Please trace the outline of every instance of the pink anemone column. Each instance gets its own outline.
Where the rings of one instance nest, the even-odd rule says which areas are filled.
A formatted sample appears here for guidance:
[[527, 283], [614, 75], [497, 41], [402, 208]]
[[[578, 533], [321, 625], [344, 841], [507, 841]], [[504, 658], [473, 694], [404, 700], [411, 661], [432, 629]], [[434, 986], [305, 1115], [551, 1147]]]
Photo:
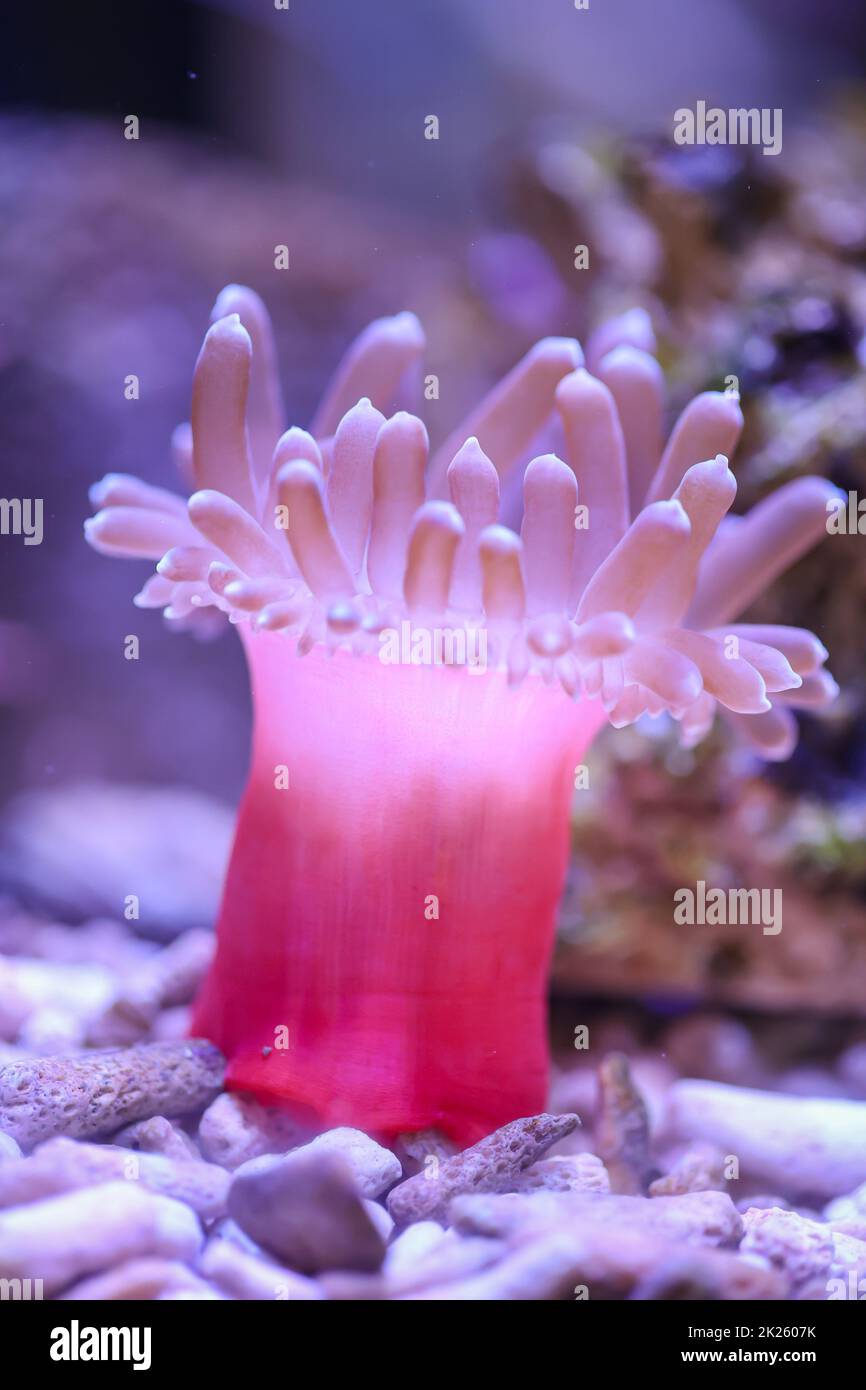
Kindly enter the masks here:
[[570, 702], [536, 676], [510, 688], [502, 672], [477, 673], [458, 667], [385, 666], [375, 657], [313, 651], [302, 659], [281, 634], [261, 633], [246, 640], [256, 712], [251, 774], [240, 812], [220, 920], [218, 958], [194, 1015], [193, 1030], [216, 1041], [229, 1058], [228, 1083], [270, 1101], [308, 1109], [323, 1123], [359, 1125], [386, 1135], [434, 1127], [468, 1143], [508, 1120], [543, 1109], [547, 1077], [545, 989], [556, 909], [566, 866], [569, 810], [576, 766], [605, 716], [600, 704]]

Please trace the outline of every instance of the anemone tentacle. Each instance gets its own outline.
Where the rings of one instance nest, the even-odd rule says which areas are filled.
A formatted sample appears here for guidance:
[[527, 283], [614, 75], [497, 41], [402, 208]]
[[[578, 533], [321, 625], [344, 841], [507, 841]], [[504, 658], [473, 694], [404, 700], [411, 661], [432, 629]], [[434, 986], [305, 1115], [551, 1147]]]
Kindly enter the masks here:
[[[218, 298], [195, 372], [191, 429], [176, 432], [176, 448], [191, 463], [197, 487], [188, 501], [128, 476], [110, 475], [94, 486], [86, 537], [100, 552], [156, 559], [158, 571], [135, 600], [183, 622], [209, 607], [257, 630], [280, 631], [306, 651], [313, 640], [361, 654], [378, 650], [384, 629], [404, 622], [490, 633], [492, 659], [516, 682], [533, 673], [557, 680], [568, 698], [600, 700], [617, 726], [667, 709], [690, 745], [706, 734], [720, 705], [766, 757], [791, 742], [791, 728], [779, 706], [817, 706], [835, 698], [836, 686], [820, 668], [827, 654], [813, 636], [779, 626], [752, 635], [734, 620], [771, 580], [821, 537], [834, 488], [822, 478], [799, 478], [738, 519], [727, 516], [737, 490], [728, 462], [743, 423], [737, 397], [707, 391], [688, 404], [662, 445], [663, 380], [646, 316], [636, 311], [597, 329], [585, 358], [573, 339], [539, 342], [428, 461], [427, 431], [417, 415], [395, 410], [424, 348], [423, 332], [413, 314], [374, 322], [349, 349], [308, 430], [285, 426], [270, 320], [257, 294], [231, 285]], [[523, 521], [508, 541], [501, 534], [500, 479], [523, 462]], [[565, 458], [550, 454], [524, 461], [531, 441], [555, 414], [561, 422]], [[512, 597], [505, 641], [502, 604], [519, 571], [523, 593], [521, 613]], [[602, 619], [618, 637], [601, 656], [593, 637]], [[785, 659], [793, 650], [805, 670]]]

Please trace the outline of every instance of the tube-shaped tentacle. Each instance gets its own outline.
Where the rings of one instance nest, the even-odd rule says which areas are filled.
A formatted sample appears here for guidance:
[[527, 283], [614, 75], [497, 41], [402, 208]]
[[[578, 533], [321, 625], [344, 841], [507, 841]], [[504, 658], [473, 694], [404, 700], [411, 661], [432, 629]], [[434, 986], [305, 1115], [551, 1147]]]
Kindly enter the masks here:
[[561, 378], [582, 364], [580, 345], [573, 339], [548, 338], [540, 341], [482, 401], [476, 409], [448, 438], [432, 457], [428, 484], [430, 495], [442, 496], [446, 488], [447, 469], [460, 446], [469, 437], [476, 437], [481, 448], [493, 462], [502, 478], [531, 446], [535, 437], [553, 411], [555, 389]]
[[110, 507], [139, 507], [154, 511], [163, 511], [175, 516], [185, 516], [186, 510], [184, 499], [165, 489], [148, 484], [131, 475], [111, 473], [106, 475], [89, 489], [89, 501], [97, 510]]
[[400, 411], [380, 427], [375, 446], [373, 472], [373, 505], [367, 563], [369, 581], [374, 591], [395, 600], [401, 597], [409, 532], [413, 517], [424, 502], [424, 472], [427, 460], [428, 442], [426, 429], [417, 417]]
[[603, 358], [598, 367], [597, 375], [610, 391], [616, 406], [622, 429], [627, 465], [630, 514], [635, 515], [644, 504], [650, 484], [657, 470], [662, 451], [662, 429], [664, 402], [664, 378], [659, 364], [651, 354], [629, 344], [621, 344]]
[[480, 536], [479, 549], [482, 573], [483, 601], [485, 614], [492, 623], [516, 623], [522, 620], [526, 611], [526, 599], [521, 560], [522, 548], [519, 538], [509, 529], [499, 525], [494, 525], [485, 529]]
[[228, 585], [243, 578], [242, 573], [235, 567], [222, 561], [213, 561], [209, 567], [207, 577], [207, 583], [212, 592], [222, 598]]
[[726, 707], [745, 714], [758, 713], [770, 708], [763, 676], [742, 656], [727, 655], [723, 644], [704, 634], [680, 629], [663, 634], [663, 640], [673, 650], [689, 658], [700, 671], [704, 689]]
[[218, 296], [211, 315], [212, 323], [232, 315], [237, 316], [250, 338], [252, 351], [247, 406], [247, 426], [255, 493], [263, 504], [267, 499], [274, 443], [283, 429], [285, 416], [272, 323], [264, 302], [253, 290], [241, 285], [228, 285]]
[[688, 615], [689, 624], [700, 627], [715, 626], [735, 617], [750, 605], [762, 590], [813, 546], [826, 531], [827, 504], [840, 494], [831, 483], [819, 477], [803, 477], [786, 484], [760, 502], [734, 527], [718, 538], [708, 550], [701, 567], [696, 593]]
[[201, 534], [228, 557], [243, 573], [251, 577], [265, 576], [277, 570], [284, 572], [283, 557], [259, 524], [241, 505], [225, 494], [207, 489], [195, 493], [190, 497], [188, 505], [190, 519]]
[[464, 532], [463, 523], [455, 507], [450, 503], [432, 501], [426, 503], [418, 510], [410, 533], [403, 584], [403, 591], [410, 614], [437, 616], [447, 608], [454, 559], [458, 543]]
[[565, 436], [564, 455], [577, 480], [580, 512], [575, 518], [576, 536], [571, 593], [572, 603], [577, 604], [591, 578], [626, 532], [629, 519], [625, 444], [613, 397], [607, 387], [583, 369], [578, 369], [560, 382], [556, 392], [556, 403]]
[[184, 422], [176, 426], [172, 433], [170, 443], [172, 459], [176, 470], [187, 491], [195, 490], [196, 482], [194, 464], [192, 427], [190, 422]]
[[782, 651], [762, 643], [728, 634], [724, 636], [713, 635], [711, 638], [738, 655], [758, 672], [764, 681], [767, 692], [771, 694], [796, 689], [802, 685], [802, 677], [793, 669]]
[[[708, 733], [714, 721], [717, 703], [713, 696], [704, 690], [699, 697], [685, 708], [678, 716], [680, 741], [683, 747], [690, 748], [696, 746]], [[752, 716], [752, 718], [761, 719], [763, 715]], [[744, 716], [731, 716], [739, 718]]]
[[183, 545], [174, 548], [165, 553], [156, 566], [157, 573], [174, 582], [197, 580], [205, 580], [209, 566], [214, 557], [213, 550], [209, 547], [198, 545]]
[[524, 476], [524, 515], [521, 531], [527, 599], [527, 610], [530, 615], [551, 612], [564, 612], [569, 605], [575, 537], [575, 511], [578, 489], [573, 471], [555, 455], [550, 454], [534, 459], [529, 465]]
[[293, 425], [279, 437], [273, 451], [271, 471], [263, 517], [264, 525], [269, 526], [272, 522], [277, 525], [277, 479], [280, 471], [286, 463], [306, 459], [324, 475], [325, 470], [322, 452], [319, 444], [308, 431]]
[[324, 472], [322, 454], [319, 444], [309, 432], [294, 425], [280, 436], [274, 448], [271, 466], [274, 476], [285, 463], [305, 459], [315, 465], [320, 472]]
[[310, 429], [317, 439], [334, 434], [346, 412], [364, 396], [385, 415], [390, 414], [396, 402], [402, 381], [420, 359], [425, 347], [425, 338], [420, 322], [413, 313], [405, 311], [394, 316], [375, 320], [363, 331], [346, 352], [316, 413]]
[[191, 418], [194, 472], [198, 488], [218, 490], [233, 498], [252, 514], [257, 512], [246, 433], [246, 411], [253, 344], [236, 313], [214, 323], [207, 332], [194, 371]]
[[813, 709], [823, 707], [831, 703], [839, 696], [839, 685], [828, 671], [821, 669], [806, 675], [799, 687], [782, 692], [779, 697], [785, 704], [795, 708]]
[[342, 419], [334, 438], [333, 453], [326, 486], [328, 510], [332, 527], [350, 567], [355, 575], [359, 574], [363, 564], [373, 505], [373, 463], [378, 433], [384, 422], [384, 416], [364, 397]]
[[597, 376], [601, 362], [608, 354], [619, 346], [630, 346], [647, 353], [654, 354], [656, 350], [656, 340], [650, 316], [643, 308], [635, 307], [604, 322], [592, 332], [587, 342], [586, 357], [588, 370]]
[[644, 687], [636, 684], [629, 684], [624, 687], [622, 695], [618, 701], [608, 712], [609, 721], [614, 728], [621, 728], [633, 723], [643, 715], [648, 709], [647, 693]]
[[156, 609], [163, 608], [171, 602], [171, 597], [175, 586], [173, 582], [160, 574], [156, 574], [149, 577], [138, 594], [134, 596], [133, 602], [136, 607], [143, 609]]
[[703, 687], [700, 669], [688, 655], [672, 649], [666, 642], [648, 637], [639, 637], [622, 658], [626, 685], [638, 684], [657, 694], [665, 705], [678, 709], [684, 708], [699, 697]]
[[742, 430], [743, 419], [738, 397], [716, 392], [705, 392], [693, 399], [685, 408], [675, 425], [647, 494], [648, 502], [672, 497], [688, 469], [696, 463], [720, 455], [731, 458]]
[[577, 627], [574, 631], [572, 643], [574, 652], [582, 663], [586, 663], [623, 654], [634, 642], [636, 635], [632, 621], [623, 613], [605, 612]]
[[[564, 614], [547, 611], [531, 618], [526, 627], [526, 640], [528, 648], [546, 663], [552, 662], [568, 653], [572, 645], [573, 637], [573, 627]], [[548, 663], [541, 670], [546, 679], [550, 678], [552, 672]]]
[[303, 600], [290, 598], [268, 603], [256, 616], [254, 623], [257, 630], [272, 631], [280, 631], [296, 624], [304, 611]]
[[104, 554], [158, 559], [173, 547], [187, 544], [195, 540], [195, 533], [187, 520], [181, 516], [162, 510], [151, 510], [141, 506], [110, 506], [84, 522], [85, 537], [94, 549]]
[[659, 577], [676, 556], [683, 553], [690, 537], [691, 527], [687, 514], [678, 501], [656, 502], [639, 514], [618, 544], [593, 575], [586, 587], [578, 607], [577, 618], [580, 623], [605, 611], [616, 611], [632, 616], [637, 612]]
[[720, 522], [731, 506], [736, 494], [736, 482], [725, 457], [720, 454], [717, 458], [696, 464], [688, 469], [674, 495], [687, 514], [691, 529], [688, 543], [665, 570], [641, 607], [638, 617], [642, 626], [657, 628], [678, 623], [686, 612], [695, 591], [700, 562]]
[[164, 617], [170, 622], [189, 618], [198, 608], [209, 605], [211, 598], [207, 585], [192, 581], [184, 582], [174, 585], [170, 603], [164, 608]]
[[621, 659], [608, 657], [602, 661], [602, 678], [600, 696], [603, 707], [609, 712], [618, 705], [623, 696], [626, 686], [624, 664]]
[[784, 761], [790, 757], [798, 741], [798, 726], [795, 718], [789, 710], [775, 703], [771, 709], [757, 714], [743, 714], [723, 708], [721, 712], [724, 718], [736, 731], [741, 738], [765, 761]]
[[481, 566], [478, 545], [481, 532], [496, 523], [499, 509], [499, 478], [495, 467], [481, 448], [476, 437], [470, 437], [460, 448], [448, 468], [447, 476], [450, 498], [462, 516], [465, 531], [457, 550], [452, 581], [451, 602], [456, 608], [473, 613], [480, 611], [482, 604]]
[[333, 533], [326, 513], [320, 471], [306, 459], [283, 465], [277, 478], [279, 502], [287, 509], [288, 523], [286, 535], [299, 570], [312, 593], [323, 600], [351, 597], [355, 591], [355, 582], [345, 557]]
[[223, 596], [233, 607], [250, 612], [257, 612], [267, 605], [287, 597], [290, 591], [291, 581], [287, 578], [282, 580], [272, 574], [256, 578], [246, 578], [233, 581], [224, 588]]
[[733, 635], [744, 641], [749, 641], [774, 648], [783, 654], [795, 673], [801, 676], [808, 674], [820, 667], [828, 659], [827, 649], [814, 634], [806, 629], [772, 624], [737, 624], [710, 630], [709, 635], [719, 638]]

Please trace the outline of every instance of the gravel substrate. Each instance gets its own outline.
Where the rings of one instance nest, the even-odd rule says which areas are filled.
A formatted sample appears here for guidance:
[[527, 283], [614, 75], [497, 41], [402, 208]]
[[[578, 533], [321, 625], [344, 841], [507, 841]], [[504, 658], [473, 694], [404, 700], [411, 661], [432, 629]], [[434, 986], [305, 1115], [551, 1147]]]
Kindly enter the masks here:
[[249, 1096], [223, 1090], [223, 1059], [210, 1042], [185, 1037], [189, 1003], [210, 960], [211, 939], [194, 929], [161, 950], [119, 935], [106, 946], [104, 925], [22, 938], [42, 943], [39, 957], [12, 950], [0, 958], [0, 1276], [36, 1296], [70, 1299], [236, 1299], [245, 1300], [838, 1299], [856, 1297], [866, 1274], [866, 1076], [860, 1032], [837, 1032], [837, 1054], [805, 1070], [779, 1051], [778, 1035], [721, 1016], [674, 1020], [651, 1035], [612, 1010], [591, 1025], [592, 1049], [559, 1054], [546, 1113], [517, 1119], [462, 1152], [435, 1130], [403, 1136], [391, 1146], [353, 1128], [317, 1133]]
[[[105, 1299], [686, 1299], [821, 1299], [846, 1297], [866, 1274], [866, 1102], [850, 1099], [806, 1099], [708, 1082], [669, 1079], [648, 1107], [623, 1054], [608, 1054], [598, 1068], [598, 1102], [593, 1127], [567, 1111], [517, 1119], [460, 1154], [435, 1135], [408, 1136], [393, 1150], [360, 1131], [340, 1127], [312, 1137], [291, 1132], [287, 1118], [219, 1088], [219, 1056], [208, 1043], [184, 1039], [67, 1056], [20, 1058], [0, 1068], [0, 1278], [28, 1281], [46, 1297]], [[584, 1068], [560, 1075], [556, 1094], [587, 1085]]]

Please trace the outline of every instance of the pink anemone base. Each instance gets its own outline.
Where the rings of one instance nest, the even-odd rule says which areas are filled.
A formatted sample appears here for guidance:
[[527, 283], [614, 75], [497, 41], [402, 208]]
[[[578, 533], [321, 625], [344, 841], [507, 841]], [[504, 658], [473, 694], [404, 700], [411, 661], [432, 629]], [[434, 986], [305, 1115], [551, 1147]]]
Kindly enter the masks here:
[[546, 986], [555, 915], [567, 861], [568, 815], [575, 769], [606, 715], [598, 702], [570, 702], [536, 674], [512, 688], [503, 672], [440, 666], [383, 665], [374, 654], [357, 656], [316, 646], [303, 658], [282, 634], [244, 634], [256, 709], [251, 772], [242, 803], [219, 922], [217, 958], [195, 1009], [193, 1032], [213, 1039], [229, 1057], [228, 1085], [330, 1125], [352, 1125], [387, 1136], [434, 1127], [467, 1144], [516, 1117], [543, 1109], [547, 1081]]

